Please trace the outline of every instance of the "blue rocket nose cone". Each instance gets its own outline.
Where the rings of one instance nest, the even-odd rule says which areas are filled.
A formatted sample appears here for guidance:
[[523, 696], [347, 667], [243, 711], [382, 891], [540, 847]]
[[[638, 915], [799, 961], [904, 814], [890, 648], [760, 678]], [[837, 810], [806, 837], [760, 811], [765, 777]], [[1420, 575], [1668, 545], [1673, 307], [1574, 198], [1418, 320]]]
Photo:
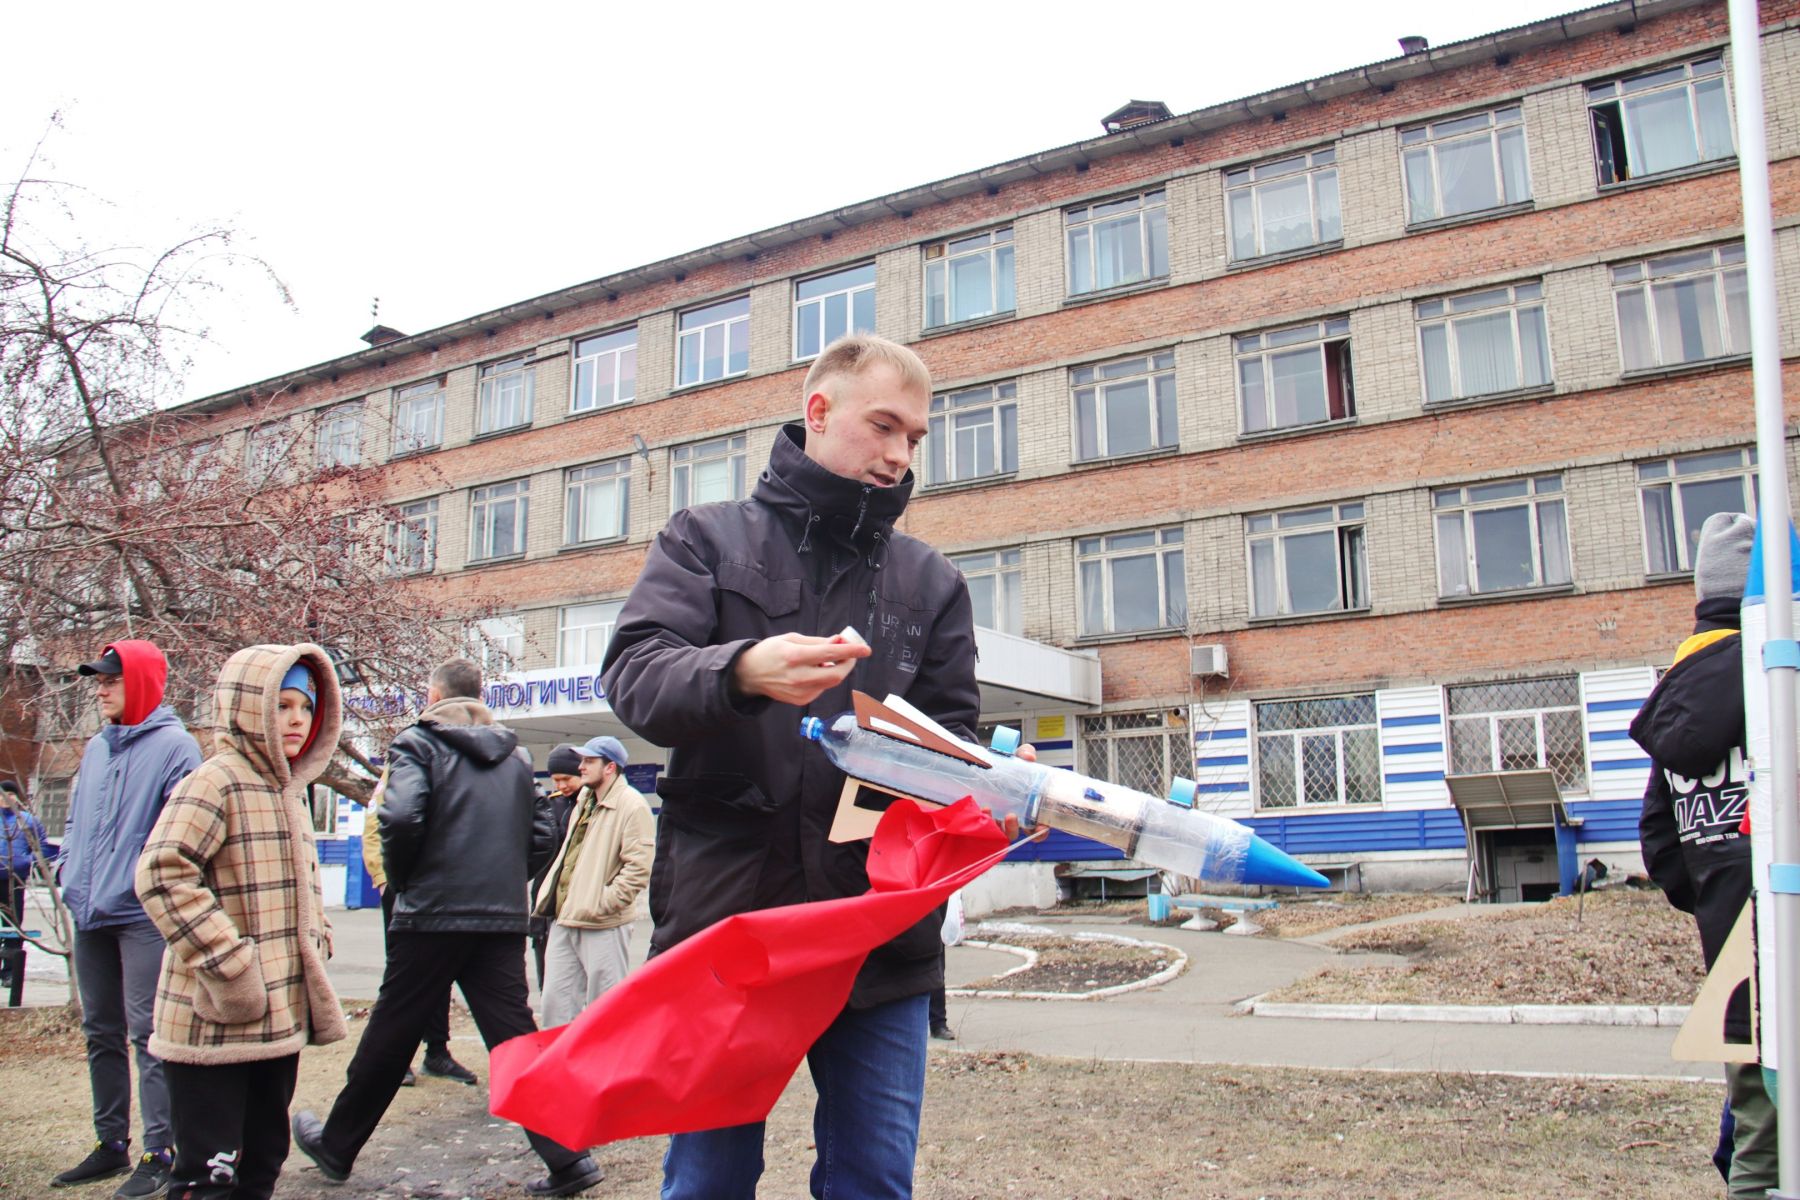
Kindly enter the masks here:
[[1257, 836], [1252, 836], [1247, 852], [1242, 883], [1284, 887], [1304, 887], [1327, 888], [1330, 881], [1323, 875], [1299, 862], [1269, 842]]

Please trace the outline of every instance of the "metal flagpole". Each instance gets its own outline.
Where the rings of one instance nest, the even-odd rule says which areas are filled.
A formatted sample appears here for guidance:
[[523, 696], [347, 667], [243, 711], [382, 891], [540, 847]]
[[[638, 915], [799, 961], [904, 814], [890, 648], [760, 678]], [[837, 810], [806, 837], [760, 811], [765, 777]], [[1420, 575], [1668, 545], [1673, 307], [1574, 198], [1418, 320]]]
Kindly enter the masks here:
[[1796, 754], [1796, 669], [1800, 667], [1800, 648], [1794, 640], [1785, 432], [1761, 55], [1761, 28], [1757, 0], [1728, 0], [1737, 115], [1759, 468], [1760, 512], [1768, 628], [1763, 660], [1769, 689], [1773, 834], [1770, 889], [1779, 954], [1773, 1001], [1778, 1037], [1775, 1067], [1789, 1114], [1778, 1122], [1779, 1188], [1769, 1193], [1771, 1200], [1800, 1200], [1800, 1118], [1800, 1038], [1800, 809], [1795, 801], [1800, 770]]

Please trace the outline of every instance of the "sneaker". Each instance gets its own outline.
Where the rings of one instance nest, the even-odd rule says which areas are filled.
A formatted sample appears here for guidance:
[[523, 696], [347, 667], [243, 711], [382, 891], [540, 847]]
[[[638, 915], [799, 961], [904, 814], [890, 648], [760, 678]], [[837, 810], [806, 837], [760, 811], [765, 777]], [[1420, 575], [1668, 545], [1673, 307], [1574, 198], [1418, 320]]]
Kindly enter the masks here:
[[114, 1200], [160, 1200], [169, 1193], [172, 1165], [172, 1152], [167, 1150], [146, 1152], [142, 1155], [135, 1170], [114, 1194]]
[[324, 1179], [334, 1183], [344, 1182], [350, 1174], [350, 1167], [337, 1165], [325, 1153], [322, 1142], [323, 1125], [314, 1113], [309, 1110], [301, 1110], [292, 1117], [291, 1128], [294, 1143], [318, 1168]]
[[412, 1087], [416, 1085], [416, 1076], [411, 1066], [409, 1064], [399, 1086], [404, 1087]]
[[446, 1049], [437, 1053], [427, 1053], [422, 1064], [424, 1074], [449, 1079], [467, 1085], [474, 1085], [478, 1083], [477, 1076], [454, 1059]]
[[127, 1152], [125, 1143], [111, 1143], [99, 1141], [82, 1162], [54, 1177], [49, 1186], [60, 1188], [73, 1186], [124, 1175], [131, 1171], [132, 1164]]
[[931, 1025], [930, 1034], [932, 1039], [952, 1041], [956, 1040], [954, 1033], [946, 1022], [939, 1022]]
[[585, 1155], [573, 1163], [540, 1179], [529, 1181], [524, 1185], [527, 1195], [545, 1197], [560, 1197], [574, 1195], [598, 1184], [604, 1179], [604, 1171], [590, 1156]]

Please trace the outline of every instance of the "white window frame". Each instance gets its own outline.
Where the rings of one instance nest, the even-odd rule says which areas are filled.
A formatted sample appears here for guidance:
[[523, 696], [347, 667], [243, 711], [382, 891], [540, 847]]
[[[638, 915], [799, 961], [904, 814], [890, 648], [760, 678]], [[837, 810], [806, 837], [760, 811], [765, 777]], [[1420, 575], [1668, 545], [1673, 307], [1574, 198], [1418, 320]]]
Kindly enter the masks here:
[[[1170, 251], [1166, 189], [1158, 188], [1142, 192], [1117, 196], [1064, 210], [1067, 295], [1074, 296], [1096, 294], [1168, 277]], [[1103, 285], [1099, 281], [1099, 228], [1127, 219], [1128, 215], [1136, 219], [1139, 256], [1145, 273], [1118, 279]], [[1088, 286], [1078, 287], [1078, 265], [1085, 261]]]
[[[1528, 203], [1532, 198], [1527, 138], [1521, 106], [1517, 104], [1450, 118], [1400, 130], [1402, 180], [1409, 225], [1415, 226]], [[1439, 158], [1441, 150], [1480, 139], [1487, 140], [1496, 200], [1491, 204], [1449, 212], [1444, 211], [1444, 190]], [[1432, 212], [1417, 212], [1411, 174], [1412, 163], [1423, 161], [1429, 174]], [[1516, 164], [1522, 169], [1522, 195], [1508, 195], [1503, 143], [1515, 137], [1517, 146]]]
[[484, 365], [480, 368], [477, 422], [477, 435], [484, 435], [528, 426], [532, 423], [535, 382], [535, 371], [532, 359], [521, 357]]
[[[745, 294], [684, 311], [678, 315], [675, 363], [677, 388], [683, 388], [748, 374], [749, 366], [749, 337], [750, 305], [749, 296]], [[707, 333], [718, 329], [721, 348], [721, 373], [714, 375], [706, 374], [705, 344]], [[690, 379], [684, 369], [684, 357], [690, 346], [694, 347], [695, 376]], [[733, 343], [741, 337], [743, 365], [735, 370], [731, 369], [733, 357]]]
[[[1628, 374], [1738, 357], [1750, 353], [1746, 255], [1742, 242], [1723, 245], [1679, 251], [1653, 258], [1614, 265], [1611, 269], [1617, 342], [1622, 371]], [[1721, 351], [1714, 355], [1674, 359], [1665, 359], [1657, 302], [1660, 297], [1704, 277], [1712, 281], [1713, 313], [1718, 323]], [[1633, 364], [1628, 357], [1625, 331], [1627, 306], [1640, 306], [1653, 362]], [[1732, 281], [1741, 300], [1740, 320], [1732, 320]]]
[[[1126, 633], [1144, 633], [1186, 628], [1188, 611], [1185, 577], [1184, 530], [1181, 525], [1075, 539], [1076, 591], [1080, 637], [1100, 637]], [[1119, 629], [1116, 616], [1114, 566], [1120, 561], [1153, 556], [1156, 562], [1158, 624], [1130, 629]], [[1089, 627], [1088, 615], [1087, 566], [1097, 566], [1101, 585], [1100, 628]], [[1177, 587], [1180, 611], [1171, 611], [1171, 586]], [[1133, 540], [1149, 536], [1150, 543], [1136, 545]]]
[[671, 513], [692, 505], [692, 473], [695, 467], [712, 462], [725, 461], [731, 474], [731, 494], [727, 499], [732, 502], [744, 499], [746, 493], [747, 435], [738, 434], [675, 447], [671, 451], [672, 476], [671, 493]]
[[[1684, 486], [1734, 480], [1740, 481], [1740, 497], [1747, 497], [1748, 509], [1718, 510], [1758, 512], [1759, 499], [1756, 451], [1755, 447], [1708, 451], [1668, 457], [1637, 463], [1637, 473], [1644, 542], [1646, 574], [1655, 578], [1693, 573], [1692, 552], [1688, 544]], [[1652, 547], [1650, 506], [1655, 493], [1664, 493], [1669, 522], [1668, 528], [1675, 550], [1675, 563], [1659, 567]]]
[[[1537, 769], [1550, 769], [1544, 723], [1545, 713], [1571, 713], [1576, 719], [1576, 747], [1581, 755], [1582, 779], [1579, 787], [1564, 790], [1564, 795], [1584, 795], [1591, 786], [1592, 768], [1586, 740], [1579, 677], [1553, 675], [1528, 679], [1481, 682], [1447, 686], [1444, 691], [1445, 735], [1445, 760], [1449, 773], [1458, 774], [1455, 758], [1456, 736], [1458, 725], [1480, 721], [1486, 725], [1488, 750], [1484, 771], [1471, 773], [1501, 772], [1498, 724], [1502, 719], [1534, 718]], [[1575, 700], [1571, 703], [1455, 714], [1453, 698], [1458, 689], [1488, 686], [1528, 685], [1551, 680], [1569, 681], [1575, 690]]]
[[[794, 334], [793, 357], [795, 362], [810, 360], [839, 338], [856, 333], [875, 333], [877, 266], [873, 260], [798, 280], [794, 284], [793, 319]], [[829, 316], [831, 300], [842, 298], [842, 329]], [[866, 300], [866, 325], [859, 322], [858, 310]], [[809, 335], [816, 340], [816, 346], [808, 350], [804, 343]]]
[[1127, 773], [1121, 768], [1117, 749], [1119, 742], [1153, 738], [1160, 740], [1163, 760], [1161, 778], [1150, 794], [1167, 795], [1175, 777], [1192, 779], [1196, 773], [1194, 741], [1187, 713], [1179, 708], [1082, 715], [1077, 722], [1081, 768], [1089, 776], [1125, 786], [1140, 782], [1121, 778]]
[[[1305, 508], [1253, 514], [1245, 518], [1247, 575], [1251, 618], [1262, 619], [1336, 612], [1367, 611], [1369, 607], [1368, 559], [1366, 506], [1360, 500]], [[1332, 532], [1336, 602], [1327, 608], [1296, 610], [1293, 604], [1283, 543], [1290, 537], [1314, 535]], [[1276, 596], [1275, 611], [1259, 611], [1257, 600], [1257, 549], [1264, 544], [1270, 546]]]
[[[1486, 395], [1499, 395], [1550, 387], [1554, 384], [1554, 370], [1542, 281], [1528, 282], [1418, 301], [1415, 305], [1416, 335], [1423, 400], [1426, 405], [1449, 403]], [[1472, 391], [1466, 385], [1463, 375], [1457, 326], [1466, 321], [1487, 319], [1500, 312], [1508, 314], [1512, 338], [1514, 386], [1485, 392]], [[1430, 371], [1427, 359], [1432, 331], [1441, 330], [1451, 393], [1438, 397], [1431, 396]], [[1544, 380], [1528, 383], [1524, 342], [1525, 325], [1535, 321], [1544, 350]]]
[[386, 553], [388, 569], [394, 575], [423, 574], [434, 572], [438, 533], [439, 500], [436, 496], [394, 505], [395, 517], [387, 523]]
[[[633, 326], [574, 340], [572, 351], [570, 413], [582, 413], [629, 403], [635, 399], [637, 341], [637, 326]], [[610, 380], [602, 397], [600, 385], [602, 375]]]
[[478, 620], [469, 630], [469, 657], [479, 664], [484, 679], [507, 675], [520, 668], [525, 650], [525, 617], [519, 613]]
[[[1246, 435], [1322, 426], [1354, 420], [1356, 413], [1350, 318], [1346, 316], [1310, 323], [1233, 337], [1233, 372], [1240, 430]], [[1302, 351], [1313, 351], [1319, 356], [1320, 374], [1324, 381], [1326, 414], [1323, 418], [1278, 424], [1275, 416], [1276, 394], [1274, 360], [1294, 356]], [[1261, 424], [1253, 427], [1245, 383], [1250, 364], [1255, 364], [1260, 387]], [[1343, 413], [1332, 415], [1332, 379], [1336, 377]]]
[[[1342, 240], [1342, 200], [1338, 184], [1335, 146], [1225, 171], [1223, 176], [1228, 250], [1231, 262], [1249, 262], [1270, 256], [1302, 253], [1314, 247], [1332, 244]], [[1269, 250], [1261, 197], [1270, 189], [1299, 176], [1307, 179], [1311, 241]], [[1244, 210], [1240, 201], [1248, 197], [1250, 253], [1240, 253], [1238, 225]], [[1335, 213], [1327, 214], [1327, 207], [1335, 207]]]
[[[505, 560], [520, 557], [525, 554], [528, 544], [529, 524], [530, 478], [503, 481], [472, 489], [470, 493], [470, 562]], [[493, 542], [495, 524], [494, 513], [500, 506], [509, 503], [517, 505], [514, 526], [517, 545], [503, 552], [495, 552]]]
[[[924, 249], [924, 328], [933, 329], [984, 319], [1016, 310], [1016, 277], [1012, 227], [1008, 226], [929, 245]], [[975, 311], [963, 316], [956, 315], [962, 291], [957, 284], [957, 265], [977, 259], [985, 260], [988, 285], [984, 303]], [[934, 295], [941, 309], [935, 320], [933, 311]]]
[[[392, 455], [397, 457], [440, 446], [443, 442], [446, 388], [440, 378], [399, 388], [395, 393], [394, 404]], [[415, 437], [422, 425], [428, 433]], [[422, 413], [426, 418], [422, 421], [418, 419]]]
[[[1566, 499], [1561, 475], [1545, 475], [1431, 489], [1431, 502], [1440, 599], [1495, 595], [1569, 585], [1572, 581], [1572, 555]], [[1533, 553], [1533, 581], [1516, 587], [1483, 589], [1479, 588], [1480, 549], [1475, 532], [1475, 514], [1521, 507], [1526, 508]], [[1454, 518], [1459, 520], [1462, 542], [1463, 588], [1447, 587], [1443, 574], [1445, 564], [1444, 521]], [[1550, 510], [1555, 510], [1561, 528], [1563, 560], [1555, 563], [1547, 553], [1543, 530]], [[1523, 484], [1524, 492], [1504, 495], [1499, 490]]]
[[266, 422], [250, 429], [246, 434], [245, 453], [245, 468], [255, 482], [266, 482], [283, 474], [284, 459], [289, 449], [289, 431], [285, 419]]
[[[615, 630], [624, 602], [623, 598], [563, 606], [559, 609], [557, 665], [561, 668], [596, 666], [601, 662]], [[600, 640], [599, 657], [588, 657], [587, 653], [597, 632]], [[583, 658], [576, 662], [572, 652], [578, 643], [582, 649]], [[579, 623], [572, 623], [572, 618], [580, 618]]]
[[[1257, 809], [1271, 811], [1317, 810], [1337, 806], [1362, 808], [1383, 803], [1379, 740], [1379, 721], [1373, 692], [1338, 696], [1274, 699], [1254, 702], [1253, 707], [1256, 720], [1255, 751], [1255, 784]], [[1265, 731], [1262, 725], [1266, 709], [1278, 705], [1300, 705], [1321, 701], [1367, 702], [1368, 722], [1338, 722]], [[1336, 763], [1335, 799], [1316, 801], [1307, 799], [1304, 739], [1333, 738]], [[1348, 782], [1346, 734], [1365, 733], [1375, 738], [1373, 796], [1367, 800], [1353, 800], [1348, 797]], [[1274, 803], [1266, 791], [1265, 766], [1266, 744], [1277, 738], [1292, 742], [1292, 802]]]
[[316, 463], [320, 470], [358, 466], [361, 462], [361, 449], [363, 402], [359, 400], [332, 406], [321, 414], [316, 433]]
[[[1179, 408], [1174, 350], [1170, 350], [1070, 368], [1071, 403], [1070, 407], [1073, 462], [1093, 462], [1121, 456], [1153, 453], [1179, 446]], [[1143, 381], [1148, 399], [1149, 445], [1128, 450], [1116, 450], [1108, 441], [1108, 410], [1118, 389]], [[1084, 407], [1093, 412], [1094, 426], [1092, 441], [1084, 445], [1082, 422]], [[1091, 446], [1093, 454], [1083, 452]]]
[[[630, 525], [630, 457], [622, 457], [565, 470], [565, 544], [572, 545], [610, 541], [628, 537]], [[613, 507], [616, 514], [615, 528], [604, 533], [588, 529], [588, 492], [595, 489], [614, 493]]]
[[[1634, 180], [1674, 173], [1736, 157], [1736, 135], [1730, 83], [1725, 73], [1722, 52], [1698, 59], [1645, 71], [1587, 87], [1588, 110], [1598, 186], [1605, 190]], [[1696, 156], [1693, 161], [1655, 170], [1640, 169], [1631, 161], [1635, 124], [1633, 103], [1679, 90], [1685, 94], [1688, 125]], [[1700, 93], [1716, 94], [1723, 106], [1724, 134], [1730, 145], [1724, 148], [1704, 143], [1705, 124], [1700, 117]], [[1619, 174], [1616, 161], [1610, 165], [1602, 152], [1601, 109], [1612, 108], [1614, 115], [1607, 119], [1609, 149], [1615, 153], [1623, 142], [1625, 173]], [[1618, 122], [1617, 137], [1612, 136], [1613, 122]]]
[[[933, 395], [930, 405], [927, 436], [923, 448], [924, 486], [933, 487], [1016, 474], [1018, 466], [1017, 385], [1010, 381]], [[989, 472], [976, 469], [984, 450], [995, 467]], [[974, 419], [988, 413], [986, 422]]]
[[975, 580], [993, 579], [992, 602], [985, 614], [976, 608], [974, 625], [1017, 636], [1023, 636], [1022, 553], [1018, 547], [956, 556], [950, 559], [971, 586], [971, 598], [973, 602]]

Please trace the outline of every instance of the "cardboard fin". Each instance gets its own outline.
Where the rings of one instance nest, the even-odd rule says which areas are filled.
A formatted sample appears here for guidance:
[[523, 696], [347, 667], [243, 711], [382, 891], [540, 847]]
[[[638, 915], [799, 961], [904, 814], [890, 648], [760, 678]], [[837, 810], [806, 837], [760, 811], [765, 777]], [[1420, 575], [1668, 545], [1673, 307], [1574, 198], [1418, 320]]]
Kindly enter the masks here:
[[871, 838], [885, 810], [872, 808], [857, 802], [861, 790], [866, 789], [935, 806], [934, 802], [910, 796], [847, 776], [828, 836], [829, 841], [838, 843]]
[[991, 765], [929, 719], [919, 720], [860, 691], [854, 691], [853, 702], [859, 726], [868, 731], [913, 742], [922, 747], [986, 769]]
[[[1678, 1061], [1753, 1063], [1758, 1062], [1758, 1047], [1755, 1035], [1753, 928], [1752, 905], [1746, 903], [1694, 1001], [1687, 1018], [1672, 1044], [1672, 1058]], [[1726, 1011], [1732, 995], [1748, 979], [1753, 990], [1752, 1015], [1752, 1041], [1747, 1043], [1726, 1042], [1723, 1032]]]

